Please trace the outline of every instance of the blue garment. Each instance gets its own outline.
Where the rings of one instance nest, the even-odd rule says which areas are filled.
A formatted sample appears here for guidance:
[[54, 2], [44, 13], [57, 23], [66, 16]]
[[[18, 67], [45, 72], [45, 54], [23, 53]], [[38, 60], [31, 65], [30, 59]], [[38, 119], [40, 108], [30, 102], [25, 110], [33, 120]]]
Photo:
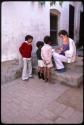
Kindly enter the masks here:
[[63, 69], [56, 69], [54, 70], [58, 72], [61, 73], [65, 72], [65, 68], [61, 68]]
[[69, 50], [69, 44], [63, 44], [63, 49], [60, 54], [65, 55], [65, 51], [68, 50]]
[[37, 58], [37, 59], [42, 60], [41, 53], [41, 48], [38, 48], [36, 52]]

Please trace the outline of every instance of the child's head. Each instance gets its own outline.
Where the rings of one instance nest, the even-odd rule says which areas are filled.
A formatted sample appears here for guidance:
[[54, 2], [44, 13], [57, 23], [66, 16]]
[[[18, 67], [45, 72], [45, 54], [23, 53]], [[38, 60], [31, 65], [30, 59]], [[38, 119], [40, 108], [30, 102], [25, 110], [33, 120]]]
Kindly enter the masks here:
[[32, 43], [33, 37], [34, 36], [28, 35], [25, 36], [25, 41], [27, 41], [30, 45]]
[[44, 43], [51, 45], [51, 40], [50, 36], [45, 36], [44, 39]]
[[39, 40], [36, 44], [37, 47], [40, 48], [44, 45], [44, 42], [40, 41]]

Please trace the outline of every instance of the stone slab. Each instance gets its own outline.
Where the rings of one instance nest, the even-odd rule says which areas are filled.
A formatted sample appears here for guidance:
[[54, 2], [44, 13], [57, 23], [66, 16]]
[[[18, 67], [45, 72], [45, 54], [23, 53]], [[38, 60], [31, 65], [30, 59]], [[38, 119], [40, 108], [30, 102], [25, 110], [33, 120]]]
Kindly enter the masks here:
[[83, 81], [83, 58], [81, 57], [77, 57], [76, 62], [74, 63], [69, 64], [65, 64], [66, 71], [62, 73], [59, 73], [53, 69], [52, 70], [52, 77], [54, 80], [58, 80], [59, 81], [63, 84], [69, 85], [75, 87], [81, 86], [80, 85]]
[[4, 84], [2, 83], [7, 83], [20, 77], [21, 77], [21, 72], [22, 70], [20, 66], [19, 67], [19, 63], [18, 60], [9, 60], [11, 61], [6, 61], [1, 63], [1, 83]]
[[71, 107], [75, 109], [75, 110], [82, 111], [83, 111], [83, 85], [81, 85], [79, 90], [79, 88], [71, 88], [64, 93], [59, 97], [57, 98], [57, 102], [58, 102]]

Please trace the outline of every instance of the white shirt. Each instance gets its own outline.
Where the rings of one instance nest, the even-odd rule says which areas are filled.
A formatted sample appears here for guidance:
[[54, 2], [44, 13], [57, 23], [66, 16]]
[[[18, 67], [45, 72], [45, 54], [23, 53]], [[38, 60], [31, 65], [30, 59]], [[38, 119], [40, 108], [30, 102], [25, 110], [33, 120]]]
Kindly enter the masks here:
[[75, 43], [70, 37], [69, 40], [69, 50], [65, 51], [65, 55], [68, 59], [69, 64], [70, 62], [74, 62], [76, 58], [76, 48]]
[[52, 47], [48, 44], [44, 44], [44, 45], [41, 49], [41, 56], [43, 60], [47, 63], [50, 63], [51, 62], [52, 54]]

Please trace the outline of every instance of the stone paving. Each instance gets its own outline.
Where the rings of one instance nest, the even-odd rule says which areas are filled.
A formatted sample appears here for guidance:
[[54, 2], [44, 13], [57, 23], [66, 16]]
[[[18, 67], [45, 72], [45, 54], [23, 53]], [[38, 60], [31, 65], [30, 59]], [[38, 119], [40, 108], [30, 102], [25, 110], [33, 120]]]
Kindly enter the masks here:
[[22, 81], [21, 78], [19, 78], [6, 84], [2, 84], [1, 87], [1, 122], [4, 123], [31, 123], [51, 123], [49, 124], [55, 123], [53, 124], [60, 123], [66, 123], [64, 124], [71, 123], [78, 124], [83, 122], [83, 84], [81, 84], [81, 86], [77, 88], [73, 88], [60, 83], [57, 80], [55, 84], [51, 84], [38, 79], [36, 75], [35, 75], [33, 79], [29, 79], [29, 81]]
[[83, 57], [78, 57], [77, 55], [76, 60], [74, 63], [67, 64], [67, 63], [64, 64], [66, 69], [67, 70], [63, 73], [60, 73], [56, 72], [53, 68], [52, 72], [53, 76], [52, 74], [54, 81], [57, 80], [61, 82], [63, 84], [69, 85], [73, 87], [77, 87], [80, 86], [80, 85], [83, 80]]

